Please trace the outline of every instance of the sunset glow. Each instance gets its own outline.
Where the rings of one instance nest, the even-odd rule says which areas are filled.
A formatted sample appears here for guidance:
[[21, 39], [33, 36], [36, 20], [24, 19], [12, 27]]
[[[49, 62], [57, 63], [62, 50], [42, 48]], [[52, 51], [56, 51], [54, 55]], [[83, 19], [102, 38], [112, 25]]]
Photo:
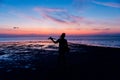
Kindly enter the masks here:
[[92, 34], [116, 34], [120, 33], [120, 1], [118, 0], [0, 0], [0, 34], [35, 34], [39, 35], [56, 34], [60, 34], [63, 32], [64, 32], [71, 35], [80, 35], [87, 34], [85, 35]]

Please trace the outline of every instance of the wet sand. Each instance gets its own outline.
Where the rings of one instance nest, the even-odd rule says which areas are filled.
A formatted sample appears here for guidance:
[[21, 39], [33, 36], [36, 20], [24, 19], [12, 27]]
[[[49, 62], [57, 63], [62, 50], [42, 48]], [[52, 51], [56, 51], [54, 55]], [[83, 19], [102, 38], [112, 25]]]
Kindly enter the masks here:
[[0, 43], [0, 80], [107, 80], [111, 79], [114, 80], [118, 79], [119, 80], [120, 64], [120, 48], [99, 47], [94, 46], [90, 46], [78, 44], [69, 43], [70, 51], [70, 52], [65, 54], [64, 59], [59, 59], [58, 53], [57, 48], [58, 50], [58, 45], [55, 45], [49, 42], [44, 42], [38, 41], [40, 42], [14, 42], [4, 43]]

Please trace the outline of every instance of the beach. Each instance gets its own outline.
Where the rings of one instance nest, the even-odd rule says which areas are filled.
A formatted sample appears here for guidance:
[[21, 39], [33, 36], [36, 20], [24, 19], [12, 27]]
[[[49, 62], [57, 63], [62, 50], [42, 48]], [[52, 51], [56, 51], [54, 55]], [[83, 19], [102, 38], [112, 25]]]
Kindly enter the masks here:
[[26, 41], [24, 42], [1, 42], [0, 45], [0, 80], [68, 80], [105, 80], [103, 79], [108, 80], [110, 79], [115, 80], [119, 78], [119, 74], [118, 74], [120, 70], [120, 48], [102, 47], [86, 45], [73, 43], [69, 43], [70, 52], [65, 54], [64, 56], [64, 60], [60, 60], [59, 58], [58, 49], [58, 44], [54, 44], [49, 41]]

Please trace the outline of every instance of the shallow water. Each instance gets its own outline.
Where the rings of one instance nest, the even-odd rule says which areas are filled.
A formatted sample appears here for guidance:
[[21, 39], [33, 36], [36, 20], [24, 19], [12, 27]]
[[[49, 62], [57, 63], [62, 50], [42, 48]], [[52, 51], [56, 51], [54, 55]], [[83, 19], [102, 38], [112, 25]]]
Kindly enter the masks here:
[[[120, 36], [109, 36], [105, 35], [107, 36], [68, 36], [66, 37], [69, 42], [80, 44], [84, 44], [89, 45], [96, 46], [111, 47], [115, 47], [120, 48]], [[36, 42], [41, 41], [44, 43], [47, 41], [49, 42], [48, 37], [2, 37], [4, 38], [0, 38], [0, 42], [20, 42], [27, 41], [29, 42], [34, 41], [38, 41]], [[52, 36], [57, 39], [60, 37]]]
[[[22, 42], [1, 42], [0, 45], [0, 68], [6, 68], [6, 71], [11, 71], [12, 68], [28, 68], [35, 69], [35, 65], [36, 67], [35, 62], [37, 60], [42, 60], [43, 57], [50, 55], [55, 55], [59, 54], [57, 52], [58, 48], [58, 44], [54, 44], [49, 41], [26, 41]], [[40, 58], [42, 59], [39, 59]]]

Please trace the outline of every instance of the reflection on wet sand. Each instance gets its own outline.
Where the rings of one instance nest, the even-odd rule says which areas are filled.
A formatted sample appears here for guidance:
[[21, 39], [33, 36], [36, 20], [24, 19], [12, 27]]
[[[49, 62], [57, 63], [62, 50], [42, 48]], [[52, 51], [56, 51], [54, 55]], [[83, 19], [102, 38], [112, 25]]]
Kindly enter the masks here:
[[43, 57], [41, 56], [43, 55], [47, 55], [45, 56], [52, 54], [54, 55], [57, 54], [57, 52], [56, 54], [57, 48], [59, 46], [55, 45], [49, 41], [28, 41], [26, 42], [4, 42], [0, 43], [0, 68], [4, 68], [7, 67], [9, 71], [9, 68], [29, 68], [36, 69], [32, 66], [36, 66], [34, 64], [34, 60], [36, 60]]

